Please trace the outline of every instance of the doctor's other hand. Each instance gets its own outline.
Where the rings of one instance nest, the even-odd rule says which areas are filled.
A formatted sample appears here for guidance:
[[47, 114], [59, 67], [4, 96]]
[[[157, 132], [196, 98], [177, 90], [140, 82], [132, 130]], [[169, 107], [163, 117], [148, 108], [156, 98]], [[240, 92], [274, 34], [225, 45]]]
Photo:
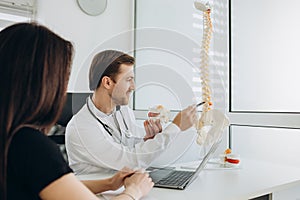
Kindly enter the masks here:
[[138, 171], [131, 176], [125, 179], [124, 185], [125, 189], [125, 190], [123, 193], [127, 194], [135, 199], [139, 199], [144, 196], [147, 195], [154, 185], [151, 178], [150, 179], [149, 174], [141, 171]]
[[110, 181], [111, 185], [110, 190], [116, 190], [123, 186], [124, 184], [125, 179], [135, 173], [136, 171], [126, 167], [124, 167], [113, 176], [110, 179]]
[[173, 122], [175, 124], [182, 130], [180, 131], [184, 131], [193, 126], [195, 121], [196, 121], [196, 116], [197, 109], [196, 111], [196, 106], [192, 105], [194, 106], [189, 106], [177, 114], [174, 119]]
[[153, 139], [154, 138], [156, 134], [160, 133], [162, 131], [162, 127], [159, 119], [155, 120], [149, 119], [151, 120], [145, 120], [144, 122], [144, 126], [146, 134], [144, 138], [144, 142], [145, 141], [149, 139]]

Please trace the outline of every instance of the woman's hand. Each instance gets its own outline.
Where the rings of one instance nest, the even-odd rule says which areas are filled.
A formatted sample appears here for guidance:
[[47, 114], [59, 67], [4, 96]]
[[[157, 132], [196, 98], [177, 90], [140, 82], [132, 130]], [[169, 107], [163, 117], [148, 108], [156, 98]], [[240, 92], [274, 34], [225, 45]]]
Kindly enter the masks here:
[[124, 186], [125, 186], [125, 190], [126, 191], [122, 192], [133, 197], [135, 198], [133, 199], [139, 199], [149, 193], [154, 184], [148, 173], [145, 173], [141, 171], [138, 171], [129, 177], [125, 179]]
[[130, 176], [136, 172], [136, 171], [133, 170], [126, 167], [124, 167], [124, 168], [117, 172], [114, 176], [110, 178], [111, 188], [111, 190], [116, 190], [123, 186], [124, 184], [125, 178], [129, 176]]

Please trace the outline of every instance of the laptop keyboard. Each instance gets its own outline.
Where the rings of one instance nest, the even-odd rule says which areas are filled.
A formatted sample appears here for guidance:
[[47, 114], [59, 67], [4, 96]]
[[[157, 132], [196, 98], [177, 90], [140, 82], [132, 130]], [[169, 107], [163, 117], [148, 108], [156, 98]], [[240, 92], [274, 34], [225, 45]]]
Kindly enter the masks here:
[[165, 185], [181, 185], [185, 183], [194, 173], [195, 172], [189, 171], [173, 171], [166, 177], [157, 182], [156, 184]]

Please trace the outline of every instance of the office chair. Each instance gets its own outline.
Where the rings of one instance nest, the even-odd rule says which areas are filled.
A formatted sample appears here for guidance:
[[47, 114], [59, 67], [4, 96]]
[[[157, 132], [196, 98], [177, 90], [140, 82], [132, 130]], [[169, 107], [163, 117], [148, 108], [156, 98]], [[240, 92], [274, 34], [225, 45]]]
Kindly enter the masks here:
[[65, 143], [65, 129], [72, 116], [78, 112], [86, 102], [86, 98], [92, 93], [67, 93], [66, 101], [61, 114], [56, 124], [53, 128], [51, 132], [48, 136], [51, 139], [55, 142], [60, 145], [64, 145]]

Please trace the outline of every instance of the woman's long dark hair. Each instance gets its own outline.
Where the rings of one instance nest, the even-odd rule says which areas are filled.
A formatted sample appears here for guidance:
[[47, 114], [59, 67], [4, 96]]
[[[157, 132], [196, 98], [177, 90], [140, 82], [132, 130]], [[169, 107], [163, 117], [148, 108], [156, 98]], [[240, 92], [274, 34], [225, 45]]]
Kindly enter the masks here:
[[45, 27], [34, 23], [19, 23], [6, 28], [0, 32], [0, 129], [0, 199], [5, 200], [7, 195], [7, 158], [9, 146], [15, 132], [26, 125], [41, 130], [47, 130], [56, 122], [63, 106], [67, 87], [73, 53], [73, 48], [72, 44], [57, 35]]

